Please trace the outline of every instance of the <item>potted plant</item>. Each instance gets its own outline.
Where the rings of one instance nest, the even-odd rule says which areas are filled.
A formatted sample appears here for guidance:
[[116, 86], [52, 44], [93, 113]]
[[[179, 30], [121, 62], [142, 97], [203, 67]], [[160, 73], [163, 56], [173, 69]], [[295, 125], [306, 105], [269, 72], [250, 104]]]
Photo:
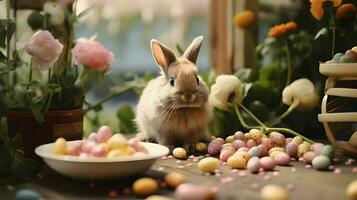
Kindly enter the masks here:
[[[76, 16], [75, 2], [73, 6], [74, 11], [69, 10], [70, 6], [55, 2], [46, 2], [43, 6], [43, 12], [34, 11], [28, 18], [29, 24], [35, 31], [30, 40], [22, 44], [18, 44], [16, 49], [12, 51], [10, 43], [17, 24], [9, 18], [0, 21], [0, 46], [6, 50], [6, 55], [1, 53], [0, 57], [1, 71], [0, 83], [2, 111], [6, 113], [8, 131], [10, 136], [21, 135], [26, 154], [33, 155], [33, 149], [40, 144], [51, 142], [58, 137], [62, 137], [68, 140], [81, 139], [83, 126], [83, 106], [86, 93], [94, 81], [108, 73], [113, 59], [113, 54], [94, 39], [80, 39], [74, 42], [73, 25], [86, 11]], [[29, 54], [30, 58], [28, 62], [20, 59], [19, 53]], [[68, 36], [64, 39], [59, 37], [64, 35]], [[67, 34], [62, 31], [67, 29]], [[10, 7], [8, 2], [8, 12]]]

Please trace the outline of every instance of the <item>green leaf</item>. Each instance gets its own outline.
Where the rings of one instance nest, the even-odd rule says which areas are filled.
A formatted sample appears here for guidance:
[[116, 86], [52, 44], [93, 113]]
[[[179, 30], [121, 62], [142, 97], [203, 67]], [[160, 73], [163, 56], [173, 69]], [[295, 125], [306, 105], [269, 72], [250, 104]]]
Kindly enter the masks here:
[[28, 23], [32, 30], [36, 30], [42, 28], [44, 21], [45, 17], [38, 11], [34, 11], [28, 16], [27, 20], [27, 24]]
[[89, 12], [93, 7], [94, 6], [90, 6], [90, 7], [84, 10], [80, 13], [78, 14], [77, 18], [80, 18], [88, 14]]
[[13, 20], [9, 20], [8, 22], [7, 29], [7, 41], [9, 42], [11, 40], [12, 36], [15, 32], [16, 28], [16, 24]]
[[177, 43], [176, 46], [177, 51], [178, 51], [181, 56], [184, 54], [184, 51], [180, 44]]
[[135, 116], [131, 106], [129, 105], [122, 105], [117, 111], [117, 117], [119, 121], [119, 131], [122, 133], [135, 133], [136, 131], [136, 127], [134, 122]]
[[324, 27], [325, 28], [320, 29], [317, 33], [314, 38], [315, 40], [321, 37], [322, 36], [327, 36], [328, 32], [328, 29]]

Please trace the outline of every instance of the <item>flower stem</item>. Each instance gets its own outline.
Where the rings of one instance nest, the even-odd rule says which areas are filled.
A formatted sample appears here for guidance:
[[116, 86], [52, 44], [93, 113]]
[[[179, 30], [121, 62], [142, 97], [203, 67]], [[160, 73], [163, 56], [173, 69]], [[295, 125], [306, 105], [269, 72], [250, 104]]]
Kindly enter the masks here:
[[48, 100], [45, 108], [45, 112], [47, 112], [49, 109], [52, 101], [53, 95], [52, 91], [49, 95], [49, 99]]
[[267, 131], [270, 132], [276, 131], [280, 132], [289, 133], [289, 134], [302, 137], [305, 141], [307, 141], [311, 143], [314, 143], [314, 141], [292, 130], [287, 128], [267, 128]]
[[291, 58], [290, 51], [287, 38], [284, 39], [285, 49], [286, 56], [287, 66], [287, 73], [286, 86], [288, 86], [289, 85], [291, 81], [292, 67], [291, 62]]
[[233, 103], [234, 109], [237, 116], [242, 126], [247, 129], [260, 128], [262, 127], [260, 126], [251, 126], [247, 124], [243, 118], [243, 117], [237, 105], [238, 104]]
[[288, 116], [291, 112], [295, 110], [300, 103], [300, 101], [298, 100], [294, 100], [293, 102], [287, 110], [282, 114], [278, 117], [277, 117], [279, 120], [280, 121], [284, 118]]
[[31, 60], [29, 68], [29, 73], [28, 82], [30, 83], [32, 81], [33, 75], [33, 65], [32, 60]]
[[239, 103], [239, 106], [253, 119], [260, 125], [265, 129], [268, 127], [261, 121], [252, 113], [246, 108], [243, 104]]

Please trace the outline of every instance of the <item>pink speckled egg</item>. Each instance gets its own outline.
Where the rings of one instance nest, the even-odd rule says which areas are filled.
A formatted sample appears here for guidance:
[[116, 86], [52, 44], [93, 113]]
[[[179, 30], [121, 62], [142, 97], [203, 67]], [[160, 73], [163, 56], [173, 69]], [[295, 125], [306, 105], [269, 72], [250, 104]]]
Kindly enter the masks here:
[[141, 141], [137, 138], [132, 138], [128, 140], [128, 145], [135, 149], [136, 152], [147, 153], [148, 153], [147, 149], [138, 142]]
[[207, 148], [209, 154], [212, 155], [217, 155], [220, 151], [221, 150], [223, 145], [226, 142], [221, 138], [217, 138], [213, 140], [209, 143], [208, 148], [208, 150]]
[[235, 131], [234, 138], [234, 139], [239, 140], [244, 140], [245, 139], [244, 134], [242, 131], [237, 131], [236, 133]]
[[316, 153], [312, 151], [308, 151], [310, 152], [306, 152], [303, 156], [303, 159], [305, 163], [310, 164], [311, 164], [313, 159], [316, 157], [317, 153]]
[[110, 137], [111, 139], [112, 133], [111, 128], [105, 125], [100, 127], [96, 136], [96, 139], [98, 143], [103, 143], [107, 142], [107, 141]]
[[294, 138], [288, 137], [290, 138], [286, 138], [285, 143], [286, 144], [290, 143], [293, 139]]
[[278, 132], [271, 132], [269, 135], [269, 137], [274, 143], [275, 144], [278, 146], [283, 146], [285, 143], [285, 136], [282, 134]]
[[83, 153], [90, 154], [91, 154], [91, 153], [93, 149], [96, 145], [96, 143], [92, 141], [87, 141], [89, 140], [85, 141], [84, 141], [82, 145], [82, 149], [81, 149]]
[[248, 148], [251, 148], [258, 145], [256, 141], [252, 139], [249, 139], [246, 144], [247, 149]]
[[238, 149], [237, 152], [242, 152], [240, 151], [248, 152], [250, 150], [246, 147], [242, 147]]
[[290, 157], [289, 154], [288, 154], [284, 152], [280, 152], [278, 153], [274, 156], [274, 160], [277, 165], [282, 165], [280, 166], [288, 165], [290, 161]]
[[235, 152], [235, 150], [233, 149], [226, 149], [220, 153], [220, 157], [219, 157], [221, 161], [226, 162], [230, 156], [232, 156]]
[[247, 169], [252, 173], [258, 173], [261, 166], [260, 165], [260, 161], [258, 157], [253, 157], [250, 159], [249, 160], [247, 164]]
[[297, 155], [298, 146], [295, 142], [291, 142], [287, 144], [285, 148], [286, 153], [291, 157], [296, 157]]
[[97, 136], [95, 135], [97, 135], [94, 131], [92, 134], [91, 132], [87, 138], [88, 142], [89, 141], [97, 142]]
[[268, 150], [272, 148], [273, 148], [274, 144], [274, 142], [269, 138], [262, 138], [261, 140], [261, 144], [268, 148]]
[[265, 171], [269, 171], [274, 169], [276, 165], [275, 161], [273, 160], [274, 159], [268, 156], [267, 156], [260, 158], [260, 162], [259, 160], [261, 166]]
[[236, 149], [238, 149], [242, 147], [245, 147], [246, 145], [244, 141], [237, 139], [238, 140], [234, 140], [232, 143], [232, 146]]
[[261, 145], [258, 145], [259, 150], [260, 148], [260, 157], [265, 156], [269, 155], [268, 154], [268, 148], [264, 145], [260, 144]]
[[92, 149], [91, 154], [92, 156], [99, 157], [106, 157], [107, 153], [108, 153], [108, 149], [103, 146], [105, 145], [99, 145], [101, 144], [97, 145]]
[[81, 150], [83, 142], [82, 140], [78, 140], [71, 142], [67, 147], [67, 154], [70, 155], [75, 156], [79, 156], [79, 155], [81, 152]]
[[317, 154], [319, 154], [322, 149], [323, 149], [324, 145], [325, 144], [319, 143], [314, 143], [310, 146], [310, 150], [316, 153]]

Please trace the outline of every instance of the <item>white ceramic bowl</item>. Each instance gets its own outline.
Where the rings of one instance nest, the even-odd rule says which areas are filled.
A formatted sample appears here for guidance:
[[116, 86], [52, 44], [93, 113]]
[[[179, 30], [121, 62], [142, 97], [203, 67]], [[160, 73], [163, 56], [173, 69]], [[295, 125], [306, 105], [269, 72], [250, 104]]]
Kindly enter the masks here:
[[[37, 147], [34, 152], [39, 156], [42, 157], [49, 166], [57, 172], [63, 175], [77, 179], [86, 180], [101, 180], [117, 178], [126, 177], [144, 172], [152, 166], [157, 159], [169, 153], [169, 149], [166, 147], [158, 144], [141, 142], [141, 143], [148, 151], [148, 155], [130, 157], [126, 158], [81, 158], [74, 156], [70, 156], [56, 155], [52, 153], [54, 143], [45, 144]], [[67, 142], [71, 144], [71, 141]]]

